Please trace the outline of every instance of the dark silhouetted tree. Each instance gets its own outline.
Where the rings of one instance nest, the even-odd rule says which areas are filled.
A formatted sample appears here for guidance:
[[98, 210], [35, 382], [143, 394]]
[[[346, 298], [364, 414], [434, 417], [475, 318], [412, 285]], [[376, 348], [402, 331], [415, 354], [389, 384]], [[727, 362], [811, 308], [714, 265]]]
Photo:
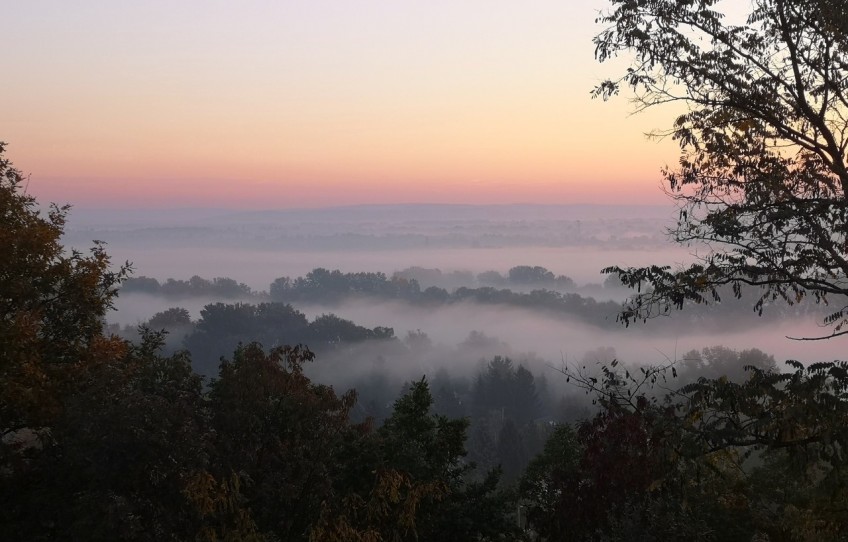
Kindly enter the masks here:
[[513, 416], [519, 427], [530, 423], [540, 416], [541, 408], [539, 397], [536, 389], [535, 380], [533, 374], [522, 365], [519, 365], [515, 373], [513, 387]]
[[542, 452], [531, 461], [520, 482], [520, 491], [525, 504], [528, 526], [544, 540], [554, 540], [568, 532], [571, 519], [562, 492], [576, 486], [580, 476], [578, 468], [582, 451], [575, 432], [570, 425], [559, 425], [554, 431], [545, 444]]
[[23, 191], [23, 176], [4, 155], [5, 144], [0, 142], [0, 246], [3, 254], [0, 258], [0, 438], [0, 473], [8, 471], [6, 461], [16, 456], [16, 437], [21, 431], [30, 432], [30, 445], [41, 446], [36, 442], [51, 428], [62, 411], [64, 394], [73, 393], [76, 368], [101, 358], [105, 352], [120, 351], [123, 347], [120, 341], [104, 338], [102, 334], [103, 320], [115, 297], [118, 285], [127, 272], [128, 266], [112, 271], [108, 255], [98, 243], [86, 255], [74, 249], [68, 250], [60, 243], [69, 207], [52, 205], [44, 215], [40, 212], [35, 199]]
[[281, 347], [266, 354], [258, 344], [250, 344], [236, 351], [231, 361], [222, 361], [219, 379], [211, 384], [210, 398], [215, 441], [216, 464], [221, 476], [236, 472], [241, 480], [242, 493], [259, 529], [281, 540], [302, 540], [309, 526], [317, 520], [321, 503], [332, 495], [334, 479], [343, 467], [339, 454], [345, 438], [355, 439], [357, 430], [348, 423], [348, 414], [356, 398], [353, 392], [338, 397], [332, 388], [312, 383], [303, 373], [303, 365], [314, 358], [310, 351], [297, 347]]
[[719, 301], [722, 287], [730, 284], [734, 295], [741, 296], [745, 285], [760, 287], [753, 309], [759, 311], [776, 299], [793, 305], [807, 298], [832, 305], [824, 323], [834, 326], [829, 336], [846, 333], [848, 278], [848, 116], [848, 79], [844, 75], [848, 61], [848, 4], [835, 0], [760, 0], [750, 3], [747, 20], [739, 23], [724, 13], [718, 0], [666, 1], [611, 0], [612, 9], [598, 18], [606, 27], [595, 39], [597, 58], [602, 62], [624, 53], [633, 59], [622, 78], [603, 82], [594, 92], [606, 98], [629, 86], [635, 93], [640, 109], [672, 102], [685, 106], [667, 133], [680, 143], [682, 152], [678, 166], [663, 171], [669, 191], [681, 210], [672, 237], [679, 243], [707, 244], [712, 250], [689, 267], [608, 268], [628, 286], [642, 289], [626, 306], [620, 318], [627, 323], [695, 303]]
[[188, 310], [180, 307], [173, 307], [155, 314], [147, 323], [148, 327], [155, 330], [174, 328], [184, 326], [190, 326], [192, 323]]

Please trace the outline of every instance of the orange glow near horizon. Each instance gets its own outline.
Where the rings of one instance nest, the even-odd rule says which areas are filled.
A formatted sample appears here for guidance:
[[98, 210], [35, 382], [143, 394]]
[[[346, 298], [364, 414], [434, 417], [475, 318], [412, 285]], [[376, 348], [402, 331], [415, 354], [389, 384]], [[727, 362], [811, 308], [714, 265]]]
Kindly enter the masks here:
[[0, 89], [0, 110], [9, 159], [30, 176], [29, 191], [42, 200], [72, 203], [80, 207], [185, 206], [272, 208], [373, 203], [663, 203], [659, 169], [678, 158], [673, 141], [651, 142], [642, 133], [670, 125], [670, 111], [628, 116], [629, 106], [623, 98], [606, 103], [588, 98], [592, 86], [615, 71], [592, 60], [593, 19], [605, 2], [546, 2], [522, 8], [504, 0], [463, 4], [411, 0], [403, 6], [372, 0], [354, 6], [331, 0], [295, 6], [285, 3], [273, 7], [252, 0], [237, 8], [189, 1], [179, 7], [157, 0], [143, 6], [84, 3], [77, 10], [55, 0], [51, 16], [27, 4], [14, 6], [12, 32], [0, 39], [12, 39], [16, 56], [8, 61], [9, 84]]

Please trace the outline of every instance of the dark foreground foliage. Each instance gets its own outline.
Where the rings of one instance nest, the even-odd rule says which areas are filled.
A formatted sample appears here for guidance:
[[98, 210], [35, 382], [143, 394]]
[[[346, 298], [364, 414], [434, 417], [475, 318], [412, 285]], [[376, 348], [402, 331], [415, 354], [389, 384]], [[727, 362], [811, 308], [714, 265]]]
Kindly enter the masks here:
[[724, 376], [714, 379], [702, 378], [679, 389], [666, 388], [672, 366], [638, 370], [636, 375], [613, 363], [596, 376], [568, 367], [565, 373], [597, 398], [602, 410], [575, 430], [561, 429], [529, 469], [523, 481], [532, 527], [547, 540], [848, 540], [848, 480], [846, 476], [848, 435], [848, 364], [841, 362], [819, 363], [807, 367], [789, 361], [790, 370], [783, 373], [751, 366], [745, 382], [735, 382]]

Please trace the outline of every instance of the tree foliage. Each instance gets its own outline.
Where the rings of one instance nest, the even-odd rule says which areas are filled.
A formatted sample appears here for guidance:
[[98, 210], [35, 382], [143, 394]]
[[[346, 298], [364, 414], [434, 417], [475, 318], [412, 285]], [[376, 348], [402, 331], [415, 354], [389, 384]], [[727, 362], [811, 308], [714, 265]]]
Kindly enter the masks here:
[[563, 491], [572, 484], [578, 475], [578, 468], [582, 451], [575, 432], [571, 425], [560, 425], [553, 432], [546, 443], [542, 452], [531, 461], [520, 481], [520, 491], [526, 510], [526, 515], [528, 526], [543, 539], [552, 540], [569, 529], [573, 522]]
[[617, 363], [603, 366], [598, 376], [568, 367], [567, 376], [595, 396], [601, 408], [599, 414], [581, 425], [569, 450], [579, 455], [578, 466], [569, 476], [543, 478], [555, 488], [553, 492], [542, 484], [555, 501], [534, 506], [542, 526], [559, 519], [554, 510], [567, 510], [572, 534], [578, 539], [664, 540], [669, 539], [720, 540], [842, 540], [846, 538], [848, 491], [845, 450], [848, 442], [844, 421], [848, 408], [848, 366], [843, 362], [818, 363], [808, 367], [789, 361], [789, 371], [781, 373], [769, 367], [748, 366], [748, 378], [735, 382], [724, 376], [699, 379], [678, 389], [672, 385], [674, 364], [631, 372]]
[[23, 176], [4, 155], [5, 144], [0, 142], [0, 246], [4, 255], [0, 258], [0, 436], [4, 439], [21, 428], [48, 426], [60, 410], [59, 387], [65, 384], [71, 368], [90, 359], [99, 348], [109, 348], [101, 335], [103, 317], [111, 305], [119, 282], [126, 273], [127, 267], [114, 271], [109, 268], [110, 261], [101, 244], [95, 243], [87, 255], [75, 250], [66, 251], [60, 241], [69, 207], [51, 206], [46, 214], [41, 212], [35, 199], [26, 193]]
[[824, 322], [833, 325], [831, 335], [841, 334], [848, 319], [844, 298], [848, 290], [848, 173], [845, 156], [848, 138], [848, 6], [837, 0], [754, 0], [745, 22], [733, 23], [718, 0], [612, 0], [612, 9], [598, 19], [606, 27], [595, 39], [597, 59], [605, 61], [625, 52], [634, 58], [622, 77], [601, 83], [594, 94], [608, 98], [624, 86], [632, 89], [641, 108], [670, 103], [682, 104], [685, 109], [666, 133], [679, 142], [682, 152], [678, 166], [663, 171], [669, 192], [680, 207], [679, 218], [671, 233], [676, 242], [707, 245], [710, 251], [694, 265], [680, 269], [658, 266], [636, 269], [607, 268], [629, 286], [640, 288], [640, 293], [627, 304], [621, 318], [626, 324], [693, 303], [720, 301], [722, 286], [729, 285], [737, 298], [746, 284], [762, 288], [753, 308], [760, 313], [774, 299], [796, 304], [809, 297], [818, 302], [834, 304]]
[[207, 417], [203, 409], [200, 378], [192, 372], [185, 356], [161, 357], [155, 353], [161, 345], [161, 336], [148, 333], [140, 346], [101, 350], [98, 358], [73, 368], [73, 386], [62, 394], [62, 408], [34, 449], [13, 451], [13, 475], [4, 481], [2, 524], [10, 528], [15, 538], [54, 540], [60, 539], [113, 540], [116, 536], [129, 540], [159, 540], [163, 538], [193, 536], [201, 522], [200, 510], [194, 505], [190, 491], [190, 480], [208, 469], [209, 458]]
[[246, 299], [258, 297], [259, 293], [253, 291], [246, 285], [226, 277], [217, 277], [210, 280], [195, 275], [186, 280], [177, 280], [170, 278], [161, 284], [157, 279], [145, 276], [135, 277], [128, 277], [121, 285], [122, 292], [143, 293], [153, 295], [160, 295], [170, 298], [213, 297], [228, 299], [239, 298]]
[[[394, 340], [394, 329], [380, 326], [371, 329], [365, 328], [331, 314], [318, 316], [311, 323], [303, 313], [288, 304], [276, 302], [253, 304], [244, 303], [228, 304], [218, 302], [206, 305], [200, 312], [200, 318], [183, 343], [191, 351], [197, 371], [207, 375], [214, 375], [218, 359], [233, 352], [238, 345], [256, 342], [272, 348], [294, 344], [309, 344], [317, 352], [323, 352], [347, 344], [371, 340]], [[148, 325], [155, 325], [152, 319]]]
[[242, 481], [241, 491], [260, 531], [282, 540], [298, 540], [316, 519], [322, 501], [331, 497], [337, 471], [347, 463], [341, 456], [342, 441], [347, 438], [354, 439], [367, 428], [351, 426], [347, 415], [356, 398], [353, 391], [338, 397], [332, 388], [312, 383], [303, 373], [303, 365], [315, 357], [309, 350], [299, 347], [280, 347], [266, 354], [258, 344], [254, 343], [236, 350], [232, 360], [222, 361], [219, 378], [212, 383], [210, 394], [212, 425], [215, 437], [215, 464], [221, 476], [236, 472]]

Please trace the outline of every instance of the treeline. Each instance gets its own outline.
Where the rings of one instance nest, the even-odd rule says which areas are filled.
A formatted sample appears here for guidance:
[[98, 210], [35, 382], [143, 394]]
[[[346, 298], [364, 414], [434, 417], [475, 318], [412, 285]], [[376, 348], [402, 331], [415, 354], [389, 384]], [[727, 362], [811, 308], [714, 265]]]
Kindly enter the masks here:
[[262, 293], [253, 291], [250, 287], [233, 279], [225, 277], [217, 277], [210, 280], [195, 275], [187, 280], [169, 278], [162, 282], [154, 278], [144, 276], [138, 277], [127, 277], [121, 285], [121, 290], [128, 293], [141, 293], [172, 298], [184, 298], [195, 297], [227, 299], [261, 297]]
[[[541, 287], [549, 279], [562, 284], [571, 281], [566, 277], [557, 277], [542, 267], [516, 266], [504, 277], [492, 270], [479, 276], [499, 275], [510, 288], [460, 286], [450, 290], [436, 286], [422, 287], [415, 276], [442, 274], [439, 270], [412, 268], [389, 276], [381, 272], [347, 272], [317, 268], [298, 278], [280, 277], [271, 282], [268, 293], [255, 291], [231, 278], [204, 279], [196, 275], [188, 280], [167, 279], [164, 283], [149, 277], [128, 278], [121, 287], [121, 292], [159, 295], [171, 299], [198, 298], [264, 301], [333, 307], [352, 300], [361, 299], [399, 302], [433, 309], [459, 303], [512, 307], [541, 312], [548, 316], [566, 318], [611, 331], [622, 329], [617, 320], [622, 305], [614, 300], [598, 301], [592, 296]], [[719, 291], [720, 303], [705, 305], [686, 301], [686, 310], [651, 327], [651, 333], [678, 333], [696, 326], [700, 332], [718, 331], [819, 315], [823, 308], [815, 304], [771, 305], [765, 308], [760, 318], [752, 319], [750, 306], [739, 300], [730, 286]], [[622, 286], [614, 276], [610, 276], [599, 289], [621, 296]], [[755, 286], [740, 291], [741, 296], [757, 297], [759, 291]]]
[[[271, 297], [277, 297], [286, 289], [309, 291], [310, 283], [318, 280], [325, 282], [325, 286], [335, 286], [335, 290], [327, 290], [325, 294], [351, 295], [355, 294], [403, 297], [403, 283], [414, 282], [426, 287], [435, 286], [449, 290], [460, 287], [490, 286], [520, 288], [531, 287], [564, 291], [577, 289], [576, 283], [569, 277], [562, 275], [556, 276], [544, 267], [521, 265], [512, 268], [504, 275], [497, 271], [491, 270], [475, 275], [469, 271], [444, 272], [434, 268], [412, 267], [396, 272], [390, 277], [380, 272], [343, 273], [338, 270], [331, 271], [318, 267], [304, 277], [295, 278], [281, 277], [271, 284]], [[168, 278], [163, 282], [151, 277], [128, 277], [121, 286], [123, 291], [156, 295], [172, 298], [203, 297], [236, 298], [263, 297], [266, 293], [252, 290], [249, 286], [226, 277], [217, 277], [210, 280], [195, 275], [187, 280]]]
[[346, 273], [319, 268], [293, 280], [287, 277], [277, 278], [270, 286], [269, 294], [272, 300], [289, 303], [302, 303], [332, 305], [354, 298], [361, 297], [402, 301], [407, 303], [432, 307], [457, 303], [470, 302], [492, 305], [502, 305], [548, 311], [576, 317], [585, 322], [600, 326], [608, 326], [615, 321], [615, 314], [620, 305], [613, 302], [597, 302], [593, 299], [575, 294], [564, 294], [553, 290], [537, 289], [527, 293], [517, 292], [506, 288], [482, 287], [475, 288], [459, 287], [452, 291], [433, 286], [422, 289], [417, 280], [396, 275], [391, 278], [382, 273]]
[[424, 287], [435, 286], [448, 289], [464, 286], [469, 287], [484, 286], [518, 288], [543, 288], [561, 291], [571, 291], [577, 289], [577, 285], [573, 279], [564, 275], [557, 275], [542, 266], [519, 265], [509, 269], [505, 275], [495, 270], [490, 270], [475, 274], [469, 271], [459, 271], [444, 272], [436, 268], [428, 268], [417, 266], [404, 269], [393, 274], [393, 277], [416, 281]]
[[122, 328], [116, 324], [107, 326], [108, 331], [129, 340], [137, 342], [141, 335], [140, 328], [166, 333], [164, 346], [165, 352], [172, 353], [186, 348], [191, 354], [195, 371], [202, 375], [214, 375], [217, 371], [219, 358], [230, 354], [239, 344], [257, 342], [270, 348], [290, 344], [309, 344], [314, 351], [324, 354], [355, 344], [372, 341], [376, 343], [391, 342], [396, 339], [393, 328], [382, 326], [367, 328], [332, 314], [321, 314], [310, 321], [305, 314], [288, 304], [272, 302], [254, 304], [246, 303], [225, 304], [220, 302], [206, 305], [200, 312], [200, 319], [192, 320], [188, 310], [181, 307], [173, 307], [157, 313], [139, 326], [126, 326]]
[[[550, 315], [572, 318], [587, 324], [609, 330], [622, 329], [617, 320], [622, 305], [615, 301], [598, 301], [591, 296], [544, 287], [553, 284], [573, 284], [570, 278], [561, 276], [557, 277], [543, 267], [518, 266], [511, 269], [506, 278], [493, 271], [483, 273], [477, 277], [488, 277], [488, 282], [510, 286], [504, 289], [491, 286], [468, 287], [460, 286], [450, 290], [436, 286], [422, 287], [416, 277], [429, 274], [439, 277], [440, 271], [421, 268], [412, 268], [389, 277], [383, 273], [358, 272], [350, 273], [318, 268], [298, 278], [280, 277], [271, 283], [269, 293], [272, 300], [290, 303], [304, 303], [333, 306], [354, 298], [364, 298], [401, 301], [410, 304], [431, 307], [467, 302], [485, 305], [500, 305], [545, 312]], [[739, 301], [738, 297], [759, 297], [758, 287], [741, 288], [739, 295], [729, 286], [718, 291], [719, 302], [709, 305], [686, 301], [686, 310], [663, 321], [662, 328], [654, 327], [656, 331], [672, 331], [689, 330], [695, 324], [702, 332], [732, 328], [743, 322], [747, 326], [817, 314], [823, 309], [815, 304], [768, 305], [758, 319], [751, 319], [751, 306]], [[623, 287], [615, 275], [610, 275], [599, 288], [620, 296]]]
[[[231, 353], [240, 344], [257, 342], [270, 348], [292, 344], [308, 344], [318, 352], [325, 353], [330, 350], [365, 341], [386, 341], [395, 338], [393, 329], [388, 327], [366, 328], [331, 314], [320, 315], [311, 321], [301, 312], [287, 304], [273, 302], [256, 304], [238, 303], [233, 304], [215, 303], [207, 305], [202, 309], [198, 320], [193, 323], [187, 310], [177, 307], [156, 314], [146, 324], [150, 329], [167, 331], [178, 341], [170, 343], [172, 352], [184, 347], [190, 351], [196, 372], [205, 375], [216, 375], [219, 359]], [[134, 330], [124, 330], [124, 335], [131, 339], [135, 335]]]

